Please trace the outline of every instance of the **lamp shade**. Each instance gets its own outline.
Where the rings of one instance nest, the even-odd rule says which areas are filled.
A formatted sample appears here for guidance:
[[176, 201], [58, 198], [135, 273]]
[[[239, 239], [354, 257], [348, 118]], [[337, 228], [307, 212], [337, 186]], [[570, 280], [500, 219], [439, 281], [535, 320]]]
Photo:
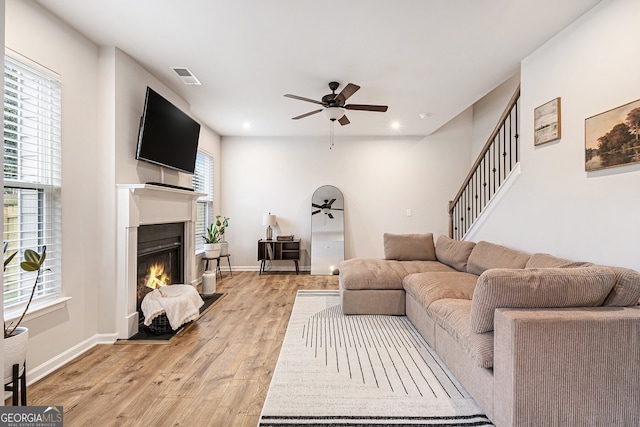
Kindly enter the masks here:
[[345, 109], [344, 108], [336, 107], [328, 107], [323, 110], [323, 114], [329, 119], [333, 121], [337, 120], [343, 117], [345, 113]]
[[266, 215], [263, 215], [263, 225], [270, 226], [274, 226], [277, 224], [276, 219], [276, 215], [270, 214]]

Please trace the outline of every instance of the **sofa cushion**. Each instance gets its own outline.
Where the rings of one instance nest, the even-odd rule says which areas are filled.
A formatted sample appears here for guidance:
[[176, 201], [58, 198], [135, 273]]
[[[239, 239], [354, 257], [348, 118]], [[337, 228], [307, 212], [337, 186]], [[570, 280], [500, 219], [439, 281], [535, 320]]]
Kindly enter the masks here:
[[403, 289], [402, 283], [402, 279], [409, 274], [428, 271], [456, 271], [449, 267], [436, 261], [402, 261], [375, 259], [356, 258], [342, 261], [339, 266], [340, 272], [339, 280], [341, 286], [345, 289], [353, 290], [374, 289]]
[[482, 333], [476, 333], [471, 330], [470, 323], [471, 301], [460, 299], [442, 299], [433, 303], [428, 309], [428, 313], [434, 320], [439, 325], [449, 333], [465, 350], [477, 366], [484, 368], [491, 368], [493, 365], [494, 353], [494, 335], [493, 331]]
[[530, 257], [529, 254], [502, 246], [484, 241], [480, 241], [474, 247], [469, 257], [467, 265], [467, 272], [473, 274], [480, 275], [485, 271], [493, 268], [524, 269]]
[[442, 234], [437, 240], [435, 251], [437, 260], [452, 267], [457, 270], [462, 272], [466, 272], [468, 259], [475, 245], [475, 242], [465, 241], [459, 241], [452, 239]]
[[592, 263], [588, 262], [584, 262], [568, 260], [556, 257], [552, 255], [543, 253], [537, 253], [532, 255], [527, 262], [525, 268], [566, 268], [585, 267], [593, 265]]
[[418, 260], [421, 261], [436, 261], [434, 242], [432, 233], [422, 234], [399, 234], [383, 233], [385, 259], [389, 260], [410, 261]]
[[619, 307], [626, 306], [634, 306], [640, 298], [640, 273], [631, 269], [619, 267], [608, 267], [615, 273], [615, 282], [613, 287], [603, 304], [605, 306], [615, 306]]
[[544, 308], [601, 306], [614, 284], [615, 276], [611, 268], [594, 266], [591, 267], [527, 269], [522, 270], [506, 269], [494, 269], [488, 270], [479, 277], [472, 300], [471, 319], [471, 331], [478, 333], [487, 332], [493, 330], [495, 308]]
[[477, 282], [478, 276], [467, 273], [455, 271], [448, 272], [434, 272], [410, 274], [403, 279], [403, 286], [406, 292], [411, 295], [423, 306], [427, 308], [434, 302], [438, 300], [447, 298], [471, 300]]

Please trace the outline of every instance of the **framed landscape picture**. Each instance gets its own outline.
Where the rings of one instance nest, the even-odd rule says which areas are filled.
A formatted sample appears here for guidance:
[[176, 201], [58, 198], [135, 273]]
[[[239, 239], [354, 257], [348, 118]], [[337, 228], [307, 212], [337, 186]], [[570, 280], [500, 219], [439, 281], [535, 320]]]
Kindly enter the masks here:
[[631, 164], [640, 163], [640, 99], [585, 119], [585, 171], [591, 171]]
[[534, 111], [534, 145], [538, 145], [553, 141], [561, 138], [561, 101], [559, 97], [538, 107]]

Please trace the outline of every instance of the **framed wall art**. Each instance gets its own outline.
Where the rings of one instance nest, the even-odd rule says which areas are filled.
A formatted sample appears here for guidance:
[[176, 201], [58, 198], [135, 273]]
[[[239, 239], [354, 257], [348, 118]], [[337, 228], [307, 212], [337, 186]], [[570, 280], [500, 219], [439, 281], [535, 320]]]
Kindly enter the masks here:
[[558, 97], [534, 109], [534, 145], [538, 145], [550, 142], [561, 138], [561, 99]]
[[585, 119], [585, 171], [592, 171], [631, 164], [640, 163], [640, 99]]

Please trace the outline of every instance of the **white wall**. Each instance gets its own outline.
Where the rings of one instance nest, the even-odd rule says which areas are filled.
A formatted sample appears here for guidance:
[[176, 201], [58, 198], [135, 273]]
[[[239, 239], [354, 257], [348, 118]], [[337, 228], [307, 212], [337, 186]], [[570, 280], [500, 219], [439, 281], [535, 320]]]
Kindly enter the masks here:
[[100, 228], [98, 204], [100, 195], [96, 191], [98, 179], [94, 170], [95, 159], [99, 158], [97, 129], [98, 81], [97, 47], [44, 11], [32, 1], [7, 0], [6, 5], [5, 42], [8, 47], [59, 74], [62, 80], [62, 229], [62, 268], [63, 294], [72, 298], [64, 308], [24, 323], [30, 330], [28, 353], [30, 371], [36, 370], [64, 352], [84, 343], [97, 333], [97, 295], [102, 278], [96, 274], [99, 264], [100, 252], [92, 238]]
[[[610, 0], [603, 2], [523, 61], [521, 66], [522, 86], [521, 110], [522, 138], [522, 175], [476, 234], [474, 240], [488, 240], [533, 252], [546, 252], [565, 257], [640, 269], [640, 165], [632, 165], [588, 173], [584, 171], [584, 127], [586, 118], [640, 98], [640, 57], [638, 51], [640, 4], [637, 0]], [[533, 147], [533, 109], [557, 97], [562, 97], [562, 137], [559, 141]]]
[[[448, 233], [447, 205], [471, 164], [470, 149], [472, 113], [470, 109], [429, 137], [341, 138], [337, 128], [335, 146], [329, 150], [329, 137], [313, 138], [276, 138], [222, 137], [222, 214], [231, 218], [226, 236], [230, 244], [233, 264], [238, 268], [257, 268], [257, 240], [265, 237], [265, 228], [262, 224], [262, 215], [270, 212], [276, 215], [282, 234], [293, 234], [302, 240], [302, 266], [309, 267], [311, 212], [311, 198], [314, 191], [322, 185], [334, 185], [343, 192], [345, 203], [345, 258], [362, 257], [383, 257], [383, 232], [408, 233], [432, 232], [437, 235]], [[412, 217], [406, 217], [406, 209], [412, 209]]]
[[[640, 13], [638, 0], [610, 0], [604, 2], [522, 62], [522, 175], [478, 232], [475, 240], [486, 239], [525, 250], [550, 252], [565, 257], [640, 268], [640, 224], [637, 219], [640, 208], [640, 165], [584, 173], [584, 118], [640, 98], [640, 81], [636, 78], [640, 63], [635, 43], [640, 33], [636, 21]], [[231, 218], [228, 234], [235, 267], [258, 268], [256, 241], [265, 235], [261, 216], [269, 211], [277, 215], [282, 231], [302, 238], [308, 266], [311, 195], [316, 188], [327, 183], [341, 188], [346, 200], [346, 257], [382, 257], [382, 233], [428, 232], [445, 235], [448, 225], [447, 202], [455, 193], [473, 159], [471, 154], [485, 126], [483, 117], [501, 113], [505, 104], [488, 100], [470, 109], [427, 138], [341, 138], [338, 128], [335, 149], [329, 150], [328, 138], [221, 138], [204, 126], [200, 144], [214, 156], [216, 211]], [[29, 0], [6, 0], [5, 45], [59, 73], [63, 80], [63, 293], [72, 298], [64, 308], [27, 322], [30, 329], [29, 364], [42, 372], [96, 341], [96, 334], [114, 333], [113, 307], [115, 296], [115, 184], [158, 180], [159, 173], [155, 166], [141, 165], [133, 159], [145, 88], [148, 84], [188, 111], [188, 107], [165, 82], [160, 82], [125, 53], [113, 48], [99, 48]], [[563, 138], [558, 142], [533, 148], [533, 108], [561, 95], [562, 101]], [[187, 186], [189, 177], [168, 173], [167, 181]], [[413, 217], [404, 213], [410, 207]]]
[[489, 137], [494, 130], [502, 114], [507, 107], [520, 82], [520, 73], [519, 70], [497, 87], [473, 105], [472, 150], [473, 162], [478, 156], [478, 155], [487, 142]]
[[[139, 124], [143, 111], [146, 87], [149, 86], [185, 112], [190, 113], [190, 106], [164, 83], [159, 80], [123, 51], [113, 47], [102, 47], [101, 55], [108, 70], [113, 69], [113, 91], [106, 99], [112, 100], [114, 111], [114, 120], [111, 124], [113, 131], [113, 139], [105, 144], [113, 150], [110, 155], [114, 160], [113, 181], [107, 181], [108, 188], [104, 188], [110, 198], [114, 201], [110, 204], [113, 217], [107, 230], [115, 230], [115, 219], [116, 209], [114, 184], [130, 184], [150, 182], [164, 182], [191, 188], [191, 175], [164, 168], [164, 178], [159, 166], [135, 159]], [[219, 207], [221, 203], [220, 154], [220, 136], [201, 122], [199, 149], [213, 156], [214, 162], [214, 207]], [[112, 306], [115, 311], [115, 300], [110, 300], [106, 308], [103, 308], [104, 316], [109, 318], [107, 324], [111, 326]], [[113, 250], [108, 254], [114, 258], [111, 264], [113, 269], [105, 273], [114, 277], [111, 282], [115, 288], [115, 263], [116, 250], [112, 240]], [[187, 86], [183, 91], [198, 90], [198, 86]], [[200, 271], [202, 264], [198, 259], [196, 266], [196, 272]], [[115, 294], [114, 288], [107, 293]]]
[[[104, 256], [102, 260], [102, 271], [106, 279], [100, 293], [100, 333], [113, 333], [115, 328], [116, 296], [117, 292], [116, 273], [116, 252], [115, 239], [117, 206], [115, 193], [117, 184], [134, 184], [152, 181], [191, 187], [191, 175], [170, 170], [165, 168], [163, 177], [159, 166], [144, 162], [135, 159], [140, 118], [143, 113], [145, 95], [147, 86], [151, 87], [185, 112], [189, 113], [189, 105], [170, 88], [151, 74], [126, 53], [115, 47], [101, 47], [99, 53], [102, 92], [100, 100], [101, 106], [107, 113], [102, 118], [106, 127], [102, 134], [104, 178], [101, 183], [105, 223]], [[200, 133], [199, 148], [213, 155], [214, 159], [220, 155], [220, 136], [202, 124]], [[219, 183], [220, 171], [215, 171], [216, 182]]]
[[[0, 41], [4, 46], [5, 22], [5, 0], [0, 0]], [[3, 292], [0, 296], [0, 313], [4, 319], [4, 308]], [[0, 352], [0, 365], [4, 367], [4, 348]], [[4, 70], [4, 56], [0, 60], [0, 64]], [[0, 93], [0, 98], [4, 106], [4, 95]], [[3, 285], [3, 276], [0, 280], [0, 285]], [[0, 176], [0, 182], [3, 182], [3, 176]], [[4, 204], [3, 196], [4, 195], [0, 196]], [[4, 233], [3, 225], [0, 227]], [[5, 405], [3, 401], [0, 405]]]
[[[25, 323], [30, 330], [28, 355], [29, 381], [33, 381], [99, 342], [115, 338], [116, 268], [116, 184], [160, 181], [159, 167], [135, 161], [135, 154], [139, 119], [142, 113], [146, 86], [150, 86], [188, 113], [190, 107], [167, 86], [154, 77], [125, 53], [113, 47], [99, 47], [57, 19], [31, 0], [7, 0], [6, 5], [6, 46], [59, 74], [62, 80], [62, 282], [63, 295], [71, 298], [62, 309], [38, 317]], [[220, 161], [220, 137], [204, 125], [201, 129], [200, 146]], [[191, 176], [169, 171], [165, 176], [167, 183], [191, 186]], [[220, 176], [217, 170], [216, 181], [219, 190]]]
[[[116, 48], [108, 48], [114, 50], [115, 72], [115, 117], [116, 183], [121, 184], [143, 183], [152, 181], [157, 182], [161, 180], [161, 168], [156, 165], [136, 160], [135, 157], [140, 119], [143, 113], [145, 95], [147, 86], [151, 87], [179, 108], [189, 114], [190, 106], [166, 85], [151, 74], [132, 58], [122, 51]], [[191, 175], [164, 168], [165, 183], [191, 187]], [[201, 130], [203, 134], [214, 134], [203, 125]], [[214, 139], [206, 136], [202, 140], [208, 140], [215, 146]], [[198, 90], [195, 86], [190, 90]], [[215, 150], [214, 146], [208, 149]]]

